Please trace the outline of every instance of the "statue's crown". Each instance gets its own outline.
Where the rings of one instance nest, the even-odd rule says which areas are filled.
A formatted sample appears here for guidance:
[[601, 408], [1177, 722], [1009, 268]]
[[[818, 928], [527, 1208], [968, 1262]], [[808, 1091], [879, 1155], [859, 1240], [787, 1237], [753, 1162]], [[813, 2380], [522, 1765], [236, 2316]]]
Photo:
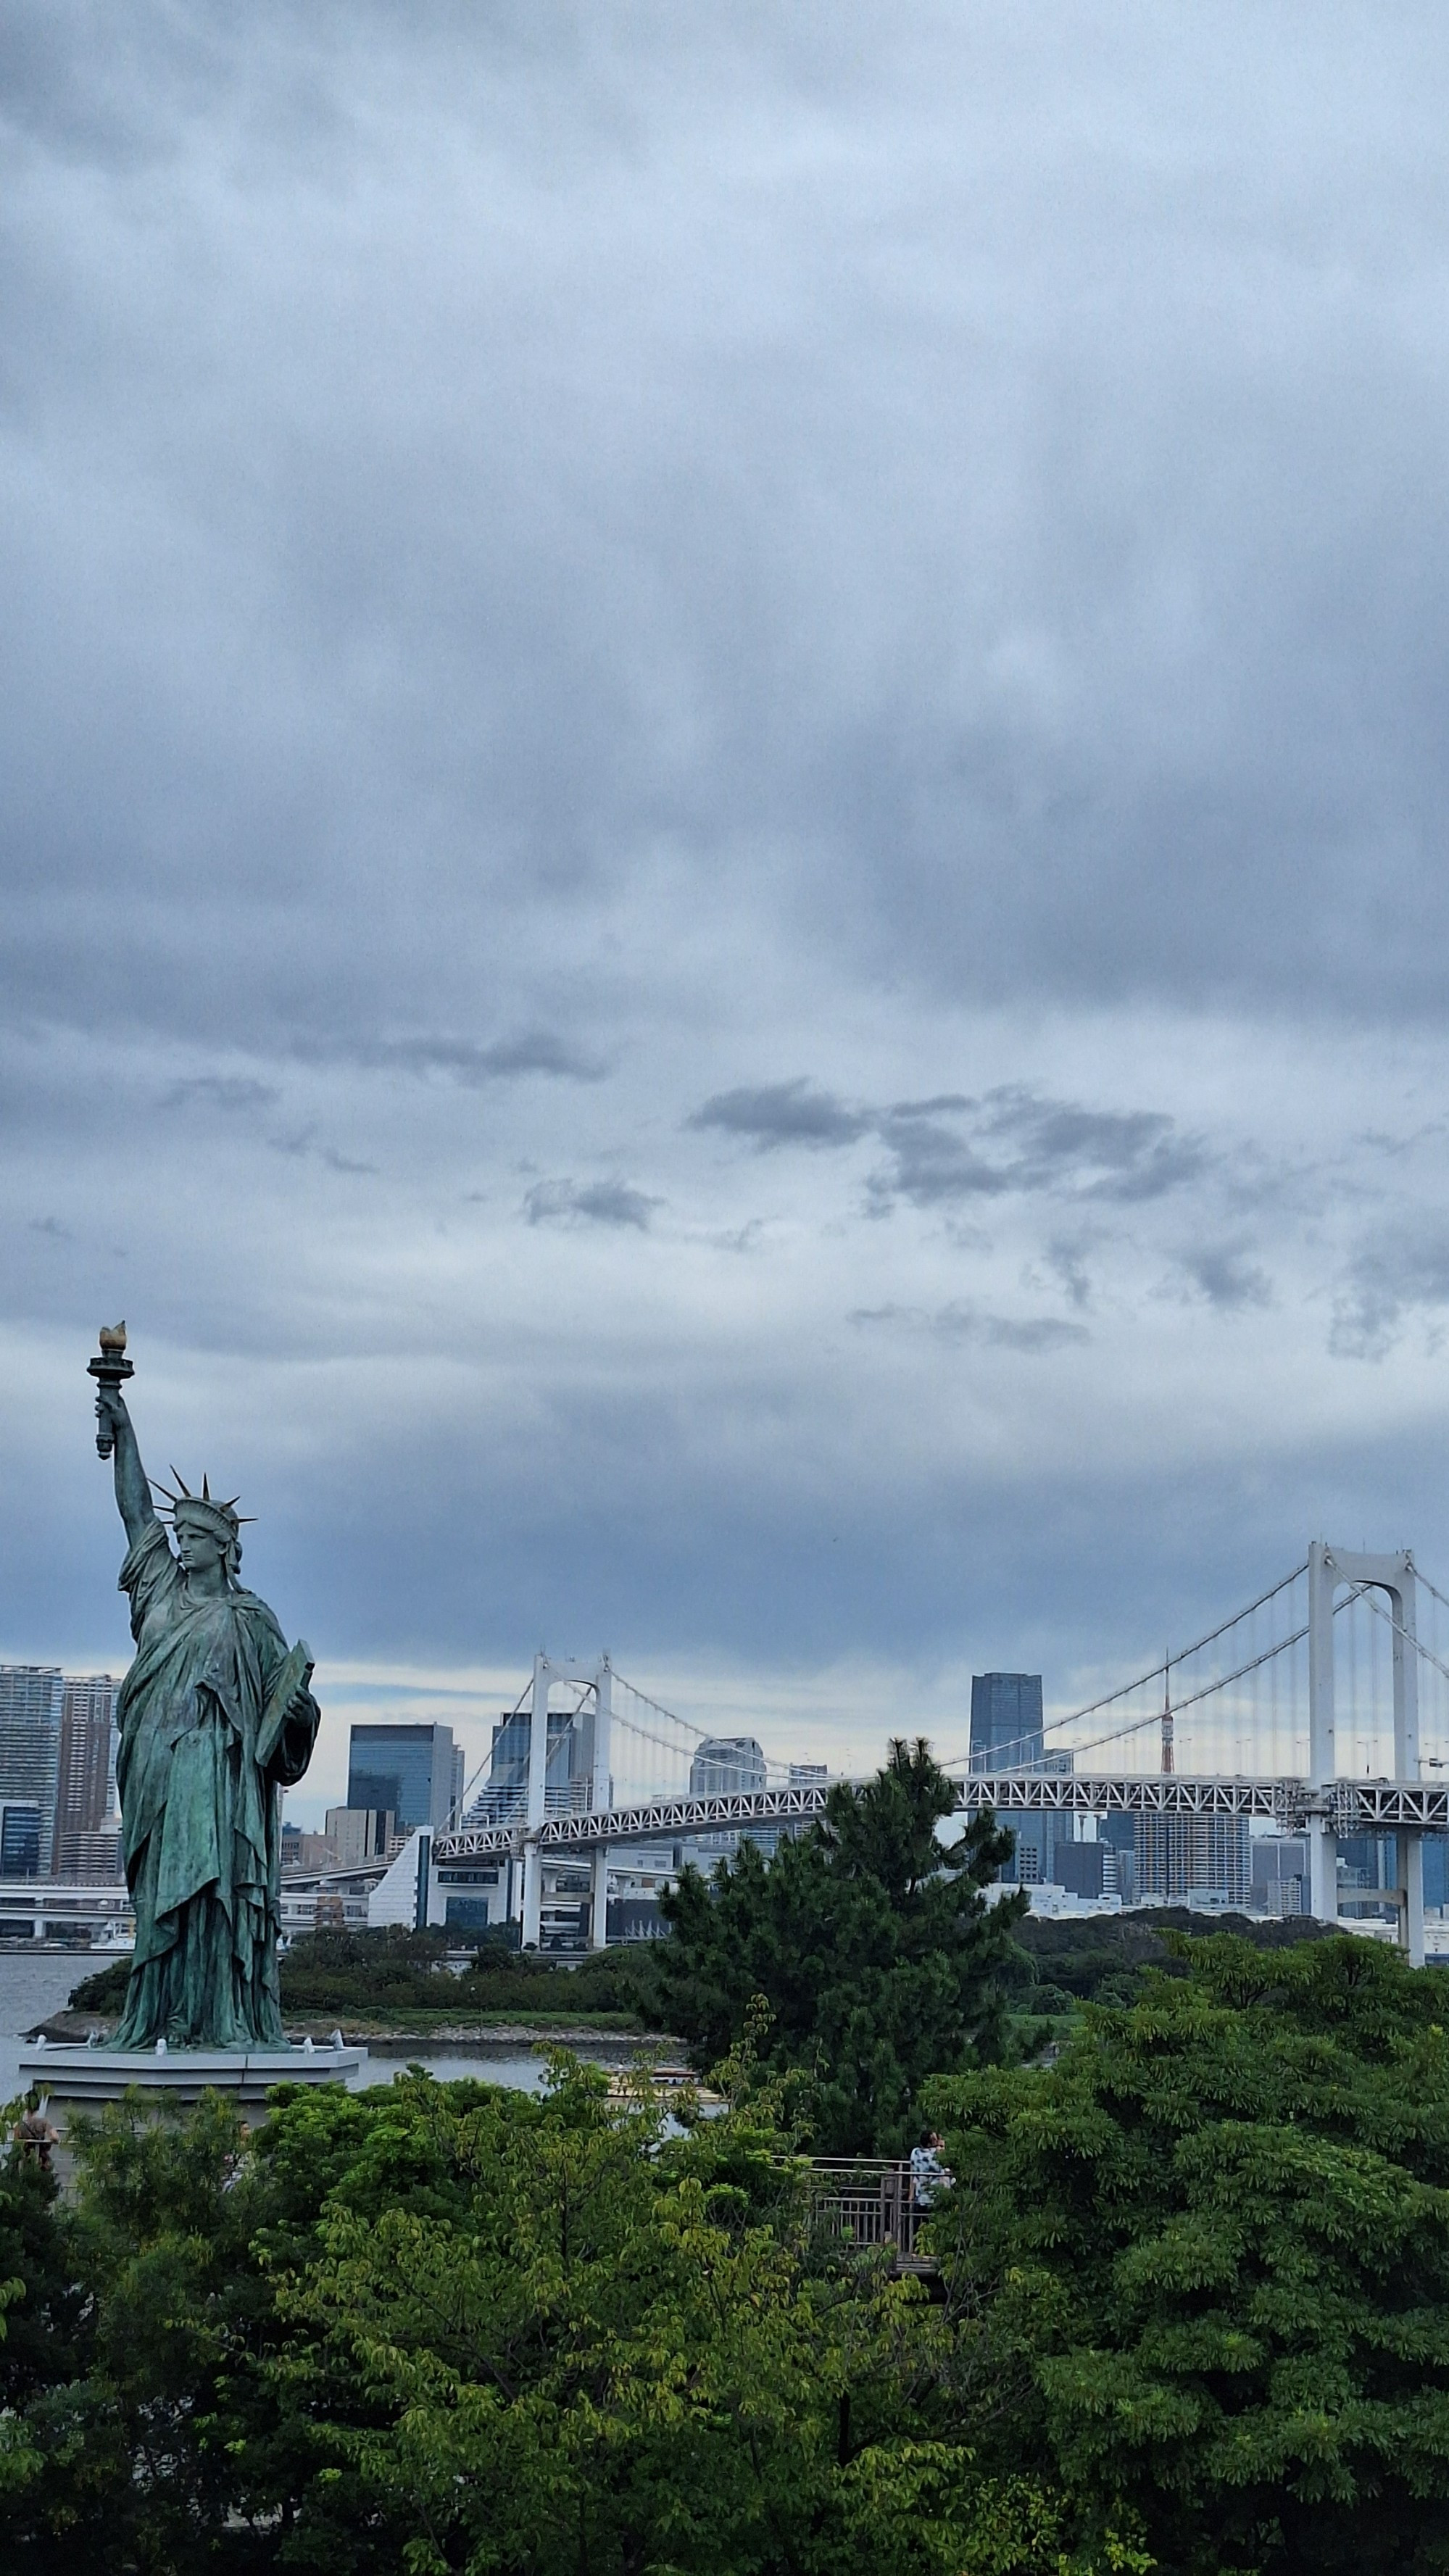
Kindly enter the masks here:
[[235, 1509], [236, 1497], [228, 1501], [210, 1496], [208, 1477], [204, 1474], [201, 1495], [193, 1494], [173, 1465], [172, 1472], [178, 1490], [174, 1493], [152, 1478], [153, 1491], [161, 1498], [162, 1517], [175, 1521], [179, 1513], [183, 1513], [208, 1523], [224, 1541], [237, 1542], [240, 1528], [254, 1516], [240, 1516]]

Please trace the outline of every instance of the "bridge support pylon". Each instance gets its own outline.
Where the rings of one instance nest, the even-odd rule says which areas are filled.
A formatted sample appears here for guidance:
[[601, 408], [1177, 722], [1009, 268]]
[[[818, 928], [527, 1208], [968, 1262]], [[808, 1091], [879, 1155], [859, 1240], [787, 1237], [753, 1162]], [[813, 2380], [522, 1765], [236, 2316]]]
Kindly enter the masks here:
[[[548, 1779], [550, 1687], [553, 1681], [584, 1686], [584, 1700], [592, 1692], [590, 1766], [587, 1783], [588, 1806], [595, 1812], [611, 1807], [612, 1695], [614, 1677], [607, 1653], [595, 1667], [570, 1659], [553, 1658], [540, 1649], [534, 1658], [522, 1840], [519, 1861], [522, 1882], [519, 1909], [522, 1947], [541, 1946], [542, 1856], [538, 1836], [547, 1818], [561, 1802], [566, 1813], [580, 1790], [571, 1752], [551, 1790]], [[590, 1946], [606, 1946], [606, 1860], [600, 1882], [597, 1863], [590, 1915]]]
[[601, 1950], [608, 1946], [607, 1908], [609, 1851], [606, 1842], [594, 1846], [592, 1855], [589, 1944], [592, 1950]]
[[[613, 1674], [608, 1654], [604, 1654], [595, 1681], [595, 1698], [592, 1775], [590, 1789], [590, 1808], [597, 1813], [606, 1811], [612, 1806], [612, 1696]], [[607, 1910], [608, 1896], [608, 1845], [598, 1844], [592, 1854], [589, 1924], [589, 1948], [600, 1951], [608, 1946]]]
[[1423, 1874], [1423, 1846], [1421, 1833], [1400, 1832], [1396, 1839], [1398, 1862], [1400, 1935], [1411, 1966], [1425, 1965]]
[[542, 1858], [538, 1841], [533, 1834], [524, 1837], [521, 1858], [523, 1885], [521, 1947], [537, 1949], [540, 1945], [542, 1884]]
[[[1386, 1554], [1343, 1550], [1317, 1540], [1310, 1545], [1308, 1567], [1309, 1725], [1309, 1790], [1319, 1810], [1309, 1816], [1310, 1910], [1316, 1919], [1335, 1924], [1339, 1918], [1337, 1870], [1339, 1833], [1336, 1816], [1327, 1809], [1326, 1796], [1339, 1774], [1336, 1752], [1334, 1665], [1334, 1610], [1337, 1593], [1346, 1587], [1379, 1589], [1387, 1594], [1393, 1623], [1392, 1665], [1395, 1779], [1407, 1782], [1420, 1780], [1414, 1566], [1409, 1550]], [[1413, 1965], [1424, 1964], [1422, 1844], [1418, 1830], [1397, 1830], [1399, 1938]]]

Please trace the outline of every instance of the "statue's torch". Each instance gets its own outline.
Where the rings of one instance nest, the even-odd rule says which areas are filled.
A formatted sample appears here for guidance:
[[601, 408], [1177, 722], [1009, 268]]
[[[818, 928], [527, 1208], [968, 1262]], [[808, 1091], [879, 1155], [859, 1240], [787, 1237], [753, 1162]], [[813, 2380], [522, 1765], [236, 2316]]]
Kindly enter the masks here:
[[[88, 1361], [88, 1372], [104, 1389], [117, 1390], [134, 1374], [133, 1364], [126, 1358], [126, 1328], [123, 1322], [116, 1326], [99, 1328], [99, 1352]], [[114, 1445], [113, 1434], [107, 1422], [98, 1427], [96, 1443], [98, 1454], [102, 1459], [110, 1458]]]

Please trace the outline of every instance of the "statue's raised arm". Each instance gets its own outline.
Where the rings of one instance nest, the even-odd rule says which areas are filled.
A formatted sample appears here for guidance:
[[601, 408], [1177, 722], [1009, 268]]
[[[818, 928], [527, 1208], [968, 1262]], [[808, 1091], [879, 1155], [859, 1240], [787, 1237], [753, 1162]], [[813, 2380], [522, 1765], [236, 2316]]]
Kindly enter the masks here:
[[277, 1986], [281, 1788], [301, 1778], [309, 1763], [321, 1714], [310, 1690], [311, 1656], [303, 1641], [290, 1651], [271, 1609], [240, 1583], [242, 1521], [234, 1502], [191, 1491], [179, 1477], [156, 1505], [118, 1379], [125, 1373], [123, 1327], [106, 1333], [96, 1362], [98, 1449], [113, 1456], [116, 1498], [129, 1540], [119, 1585], [128, 1596], [137, 1654], [119, 1691], [117, 1770], [127, 1874], [136, 1913], [136, 1946], [118, 2047], [276, 2048], [284, 2045]]
[[112, 1456], [116, 1502], [132, 1547], [157, 1518], [128, 1407], [118, 1385], [102, 1383], [97, 1390], [95, 1408], [99, 1432], [108, 1434]]

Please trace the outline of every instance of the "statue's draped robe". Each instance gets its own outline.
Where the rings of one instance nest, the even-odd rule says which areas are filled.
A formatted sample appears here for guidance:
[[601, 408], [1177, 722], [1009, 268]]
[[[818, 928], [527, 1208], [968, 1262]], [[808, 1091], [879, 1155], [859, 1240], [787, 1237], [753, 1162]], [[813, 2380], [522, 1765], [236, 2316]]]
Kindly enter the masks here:
[[193, 1597], [159, 1523], [153, 1522], [129, 1551], [120, 1575], [138, 1651], [119, 1693], [117, 1770], [127, 1875], [136, 1913], [136, 1943], [124, 2015], [112, 2045], [123, 2048], [174, 2046], [239, 2049], [284, 2046], [277, 1978], [280, 1788], [300, 1778], [308, 1765], [319, 1720], [315, 1701], [286, 1726], [265, 1771], [257, 1759], [258, 1728], [287, 1649], [274, 1615], [258, 1597], [236, 1586], [215, 1597]]

